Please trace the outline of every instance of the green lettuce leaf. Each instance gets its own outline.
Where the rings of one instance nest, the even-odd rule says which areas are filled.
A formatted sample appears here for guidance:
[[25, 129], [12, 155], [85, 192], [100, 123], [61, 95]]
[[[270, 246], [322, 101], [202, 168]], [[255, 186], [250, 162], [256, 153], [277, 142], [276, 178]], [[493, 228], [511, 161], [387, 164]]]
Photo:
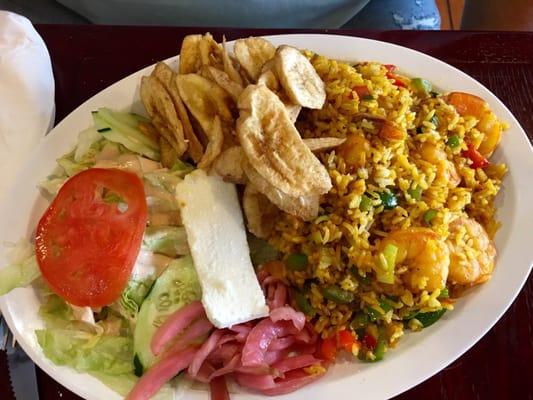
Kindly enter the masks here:
[[34, 255], [19, 263], [14, 263], [5, 267], [0, 270], [0, 295], [3, 295], [18, 287], [23, 287], [28, 285], [31, 283], [41, 275], [35, 256]]
[[91, 127], [79, 133], [78, 137], [78, 141], [73, 156], [73, 161], [77, 163], [94, 163], [96, 154], [100, 152], [105, 142], [107, 142], [99, 132], [95, 128]]
[[138, 312], [143, 301], [149, 292], [155, 280], [155, 276], [153, 279], [150, 278], [142, 280], [135, 280], [133, 279], [129, 281], [127, 286], [121, 295], [120, 300], [111, 307], [130, 322], [135, 322]]
[[146, 228], [142, 244], [143, 248], [147, 250], [174, 258], [180, 255], [185, 255], [189, 254], [189, 250], [187, 240], [187, 236], [184, 227], [164, 226], [151, 226]]
[[133, 342], [131, 337], [114, 336], [94, 334], [87, 332], [68, 329], [42, 329], [35, 332], [39, 343], [46, 357], [56, 364], [70, 367], [80, 372], [96, 372], [113, 375], [131, 373], [133, 372]]

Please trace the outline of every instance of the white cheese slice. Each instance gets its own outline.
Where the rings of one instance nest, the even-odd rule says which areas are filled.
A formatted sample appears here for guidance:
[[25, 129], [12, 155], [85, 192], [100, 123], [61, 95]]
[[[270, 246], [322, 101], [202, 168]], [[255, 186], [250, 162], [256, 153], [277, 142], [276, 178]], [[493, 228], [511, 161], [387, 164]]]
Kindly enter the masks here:
[[252, 265], [240, 206], [234, 184], [225, 182], [218, 176], [209, 176], [202, 170], [196, 170], [189, 174], [176, 186], [176, 195], [180, 208], [183, 223], [187, 232], [188, 242], [202, 289], [202, 302], [210, 321], [218, 328], [223, 328], [268, 315], [269, 311]]

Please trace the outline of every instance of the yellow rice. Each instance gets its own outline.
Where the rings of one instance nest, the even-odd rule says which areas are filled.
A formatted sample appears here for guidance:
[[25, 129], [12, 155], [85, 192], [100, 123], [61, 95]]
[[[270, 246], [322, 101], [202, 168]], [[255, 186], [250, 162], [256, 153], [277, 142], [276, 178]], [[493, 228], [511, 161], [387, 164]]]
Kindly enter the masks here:
[[[423, 96], [403, 87], [398, 87], [386, 75], [387, 69], [379, 63], [364, 63], [353, 66], [314, 54], [306, 53], [326, 86], [327, 100], [322, 110], [305, 110], [296, 124], [303, 137], [345, 137], [351, 134], [363, 134], [372, 146], [364, 166], [354, 171], [347, 168], [345, 160], [332, 151], [320, 153], [319, 157], [329, 171], [333, 187], [322, 199], [319, 217], [308, 223], [283, 213], [268, 241], [285, 255], [302, 252], [308, 256], [309, 264], [303, 272], [286, 269], [285, 278], [290, 285], [303, 293], [317, 313], [310, 319], [317, 331], [325, 337], [347, 327], [356, 313], [371, 307], [383, 315], [366, 329], [384, 326], [389, 346], [394, 346], [403, 334], [404, 325], [413, 330], [419, 330], [422, 324], [415, 318], [404, 321], [412, 312], [428, 312], [453, 308], [454, 299], [439, 299], [440, 290], [415, 293], [401, 284], [383, 285], [374, 276], [377, 261], [376, 244], [390, 232], [411, 227], [428, 227], [423, 218], [427, 210], [437, 210], [430, 227], [444, 240], [463, 240], [459, 237], [449, 238], [449, 224], [458, 215], [464, 213], [480, 222], [492, 238], [499, 224], [494, 219], [494, 201], [507, 167], [502, 164], [493, 164], [484, 169], [473, 170], [461, 154], [466, 149], [465, 136], [478, 147], [484, 135], [475, 128], [477, 121], [474, 117], [462, 117], [440, 96]], [[454, 165], [462, 180], [460, 186], [453, 188], [438, 179], [437, 165], [421, 158], [418, 150], [423, 143], [429, 143], [446, 152], [446, 156]], [[384, 117], [407, 133], [407, 139], [394, 142], [383, 140], [376, 134], [376, 127], [372, 120], [354, 117], [361, 113]], [[354, 295], [354, 301], [349, 304], [338, 304], [323, 297], [322, 287], [333, 284]], [[398, 207], [385, 211], [378, 194], [387, 188], [392, 188], [400, 201]], [[369, 87], [372, 99], [362, 100], [352, 94], [352, 88], [362, 85]], [[354, 270], [371, 278], [371, 285], [363, 287], [353, 274]], [[457, 135], [462, 145], [453, 149], [445, 144], [450, 135]], [[369, 197], [372, 207], [364, 212], [359, 208], [363, 194]], [[412, 189], [422, 190], [421, 200], [413, 198]], [[405, 272], [406, 266], [396, 265], [396, 275]], [[385, 298], [391, 308], [388, 312], [380, 307]], [[456, 297], [461, 288], [450, 288], [452, 297]], [[438, 117], [438, 127], [434, 122]]]

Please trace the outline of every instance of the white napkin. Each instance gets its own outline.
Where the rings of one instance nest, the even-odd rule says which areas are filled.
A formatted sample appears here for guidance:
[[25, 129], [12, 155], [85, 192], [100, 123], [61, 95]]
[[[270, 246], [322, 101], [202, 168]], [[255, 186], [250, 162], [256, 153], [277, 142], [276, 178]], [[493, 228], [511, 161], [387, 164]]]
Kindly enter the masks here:
[[18, 170], [24, 163], [29, 155], [52, 126], [54, 120], [55, 110], [54, 96], [55, 88], [50, 57], [44, 42], [27, 18], [10, 12], [0, 11], [0, 199], [4, 196], [7, 188], [11, 183]]

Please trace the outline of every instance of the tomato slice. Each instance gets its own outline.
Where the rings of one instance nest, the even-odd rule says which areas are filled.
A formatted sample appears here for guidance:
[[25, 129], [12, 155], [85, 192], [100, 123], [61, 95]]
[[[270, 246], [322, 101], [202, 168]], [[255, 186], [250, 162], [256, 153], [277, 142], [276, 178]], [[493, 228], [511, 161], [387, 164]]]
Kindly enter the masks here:
[[143, 184], [140, 178], [133, 173], [112, 169], [93, 168], [81, 172], [68, 180], [62, 187], [38, 223], [35, 243], [37, 259], [42, 275], [53, 291], [67, 301], [78, 306], [100, 307], [110, 304], [118, 298], [126, 286], [139, 251], [147, 219], [147, 208]]

